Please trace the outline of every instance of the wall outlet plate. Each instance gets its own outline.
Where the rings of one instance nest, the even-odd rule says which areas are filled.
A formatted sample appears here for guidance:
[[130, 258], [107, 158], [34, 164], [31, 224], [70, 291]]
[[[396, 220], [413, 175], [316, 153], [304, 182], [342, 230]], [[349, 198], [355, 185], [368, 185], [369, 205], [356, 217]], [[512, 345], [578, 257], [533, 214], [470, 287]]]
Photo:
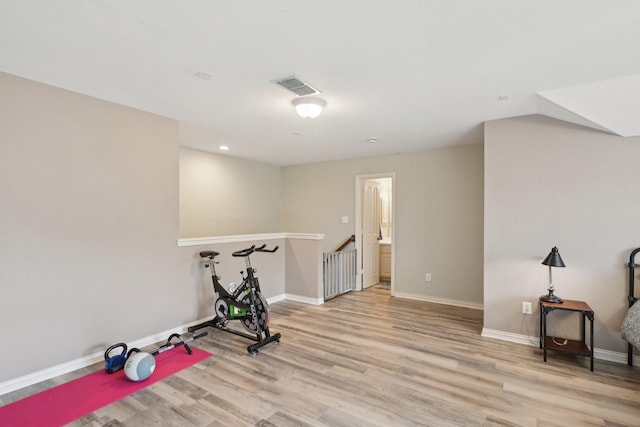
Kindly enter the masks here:
[[525, 314], [532, 314], [532, 306], [531, 302], [523, 301], [522, 304], [522, 313]]

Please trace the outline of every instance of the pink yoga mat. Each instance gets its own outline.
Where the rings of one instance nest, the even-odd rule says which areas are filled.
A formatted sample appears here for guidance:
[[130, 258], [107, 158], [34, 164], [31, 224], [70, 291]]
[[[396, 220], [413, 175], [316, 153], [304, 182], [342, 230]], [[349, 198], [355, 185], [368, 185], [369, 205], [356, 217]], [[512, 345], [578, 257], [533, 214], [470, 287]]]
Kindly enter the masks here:
[[46, 427], [60, 426], [75, 420], [182, 370], [211, 356], [208, 352], [192, 347], [193, 352], [190, 356], [184, 348], [179, 348], [156, 355], [156, 368], [153, 374], [146, 380], [139, 382], [128, 381], [122, 370], [112, 374], [108, 374], [103, 370], [85, 376], [10, 404], [0, 408], [0, 425], [16, 427]]

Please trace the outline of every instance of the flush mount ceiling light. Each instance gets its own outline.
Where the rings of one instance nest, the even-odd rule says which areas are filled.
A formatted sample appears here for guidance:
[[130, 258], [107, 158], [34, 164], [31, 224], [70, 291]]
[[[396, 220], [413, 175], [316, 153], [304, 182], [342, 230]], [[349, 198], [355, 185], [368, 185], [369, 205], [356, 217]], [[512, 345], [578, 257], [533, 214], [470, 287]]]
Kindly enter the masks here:
[[326, 101], [320, 98], [314, 97], [300, 97], [293, 100], [292, 104], [295, 108], [297, 113], [304, 118], [315, 118], [319, 116], [326, 105]]

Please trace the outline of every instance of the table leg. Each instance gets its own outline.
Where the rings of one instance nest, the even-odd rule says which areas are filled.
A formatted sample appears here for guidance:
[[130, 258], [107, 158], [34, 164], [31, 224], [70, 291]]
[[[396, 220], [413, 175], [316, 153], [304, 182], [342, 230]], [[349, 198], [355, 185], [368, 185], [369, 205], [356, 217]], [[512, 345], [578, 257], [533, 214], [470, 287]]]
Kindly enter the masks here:
[[591, 315], [589, 319], [590, 321], [590, 369], [592, 373], [594, 369], [594, 340], [593, 336], [594, 332], [594, 315], [592, 312]]
[[542, 349], [543, 345], [543, 306], [541, 303], [539, 306], [539, 348]]
[[543, 321], [542, 319], [543, 325], [542, 343], [543, 353], [543, 359], [546, 364], [547, 361], [547, 349], [546, 345], [547, 327], [546, 323], [547, 317], [547, 312], [543, 307]]

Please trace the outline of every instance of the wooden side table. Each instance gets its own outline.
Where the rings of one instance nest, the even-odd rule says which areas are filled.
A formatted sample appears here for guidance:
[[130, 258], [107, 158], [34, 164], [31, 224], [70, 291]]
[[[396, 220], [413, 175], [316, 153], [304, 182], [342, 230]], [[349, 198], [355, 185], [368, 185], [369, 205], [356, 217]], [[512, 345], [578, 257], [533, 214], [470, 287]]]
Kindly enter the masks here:
[[[582, 355], [590, 358], [590, 369], [593, 373], [594, 367], [594, 356], [593, 352], [594, 348], [593, 340], [594, 320], [594, 312], [585, 301], [566, 300], [562, 303], [553, 303], [540, 300], [540, 346], [543, 350], [544, 362], [547, 362], [547, 350], [549, 349]], [[554, 310], [561, 310], [577, 312], [581, 313], [581, 340], [566, 340], [566, 344], [557, 344], [557, 342], [564, 342], [565, 338], [547, 336], [547, 314]], [[590, 323], [589, 345], [587, 345], [585, 331], [586, 323], [585, 319], [589, 319]]]

